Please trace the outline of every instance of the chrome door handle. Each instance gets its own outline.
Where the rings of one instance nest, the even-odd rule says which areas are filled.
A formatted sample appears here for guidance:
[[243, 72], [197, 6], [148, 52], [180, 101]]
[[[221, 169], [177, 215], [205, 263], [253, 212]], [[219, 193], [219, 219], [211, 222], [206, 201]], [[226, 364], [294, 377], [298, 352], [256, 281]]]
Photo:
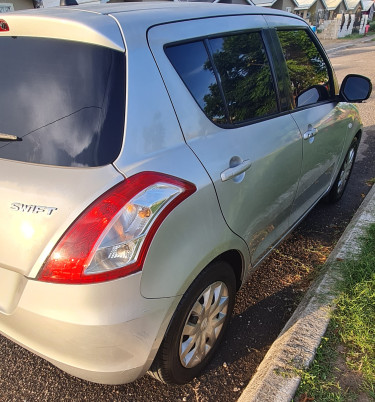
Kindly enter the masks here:
[[303, 134], [303, 139], [306, 140], [307, 140], [313, 137], [317, 134], [318, 130], [315, 128], [311, 128], [313, 127], [309, 126], [307, 131]]
[[244, 160], [243, 162], [236, 166], [227, 169], [221, 173], [221, 180], [224, 182], [229, 180], [243, 173], [250, 168], [252, 164], [250, 160]]

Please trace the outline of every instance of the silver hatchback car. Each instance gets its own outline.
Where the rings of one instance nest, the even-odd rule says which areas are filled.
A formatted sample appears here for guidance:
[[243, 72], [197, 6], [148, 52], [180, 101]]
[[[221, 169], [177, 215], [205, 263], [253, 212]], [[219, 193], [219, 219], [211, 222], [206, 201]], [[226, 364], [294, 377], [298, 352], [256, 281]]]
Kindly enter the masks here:
[[340, 199], [349, 178], [363, 128], [356, 108], [350, 102], [367, 100], [371, 91], [370, 80], [353, 74], [345, 78], [340, 90], [328, 58], [308, 25], [297, 16], [272, 9], [220, 4], [129, 3], [123, 4], [83, 6], [5, 14], [0, 21], [0, 193], [0, 332], [69, 373], [91, 381], [112, 384], [131, 382], [149, 370], [164, 382], [184, 383], [198, 375], [217, 348], [229, 320], [237, 290], [274, 247], [290, 232], [324, 195], [332, 202]]

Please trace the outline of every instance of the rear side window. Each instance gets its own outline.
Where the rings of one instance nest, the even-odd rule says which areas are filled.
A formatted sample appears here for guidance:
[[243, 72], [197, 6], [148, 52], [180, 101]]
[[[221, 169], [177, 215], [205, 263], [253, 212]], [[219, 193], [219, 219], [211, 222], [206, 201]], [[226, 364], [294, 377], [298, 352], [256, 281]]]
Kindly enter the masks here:
[[261, 37], [259, 33], [248, 33], [246, 34], [236, 35], [213, 39], [208, 40], [212, 50], [214, 63], [217, 69], [229, 111], [230, 118], [232, 123], [240, 123], [251, 119], [263, 117], [277, 112], [277, 106], [271, 71], [267, 58]]
[[294, 30], [292, 31], [278, 31], [278, 35], [288, 70], [293, 98], [294, 105], [298, 107], [305, 106], [330, 99], [332, 87], [328, 66], [322, 55], [306, 31], [302, 30]]
[[169, 59], [200, 107], [211, 120], [218, 124], [223, 123], [227, 123], [227, 115], [224, 103], [214, 72], [213, 67], [211, 63], [203, 41], [196, 41], [166, 48], [166, 53]]
[[[213, 122], [218, 123], [240, 124], [258, 118], [262, 118], [278, 111], [277, 100], [270, 67], [260, 33], [247, 33], [243, 34], [208, 39], [197, 42], [171, 46], [166, 48], [166, 54], [174, 67], [197, 102], [205, 113]], [[195, 50], [199, 43], [199, 51]]]
[[0, 140], [0, 158], [15, 160], [24, 162], [62, 166], [82, 166], [87, 167], [102, 166], [113, 162], [119, 154], [122, 144], [125, 108], [124, 54], [104, 47], [63, 40], [22, 37], [2, 37], [0, 41], [1, 62], [0, 67], [0, 133], [16, 136], [23, 140], [7, 142]]

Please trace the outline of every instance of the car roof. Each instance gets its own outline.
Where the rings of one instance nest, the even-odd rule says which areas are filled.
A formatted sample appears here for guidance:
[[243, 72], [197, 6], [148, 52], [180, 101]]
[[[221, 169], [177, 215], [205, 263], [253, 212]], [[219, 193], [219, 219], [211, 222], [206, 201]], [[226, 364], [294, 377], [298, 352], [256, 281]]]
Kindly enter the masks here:
[[157, 14], [165, 16], [164, 20], [183, 20], [191, 18], [200, 18], [231, 15], [255, 14], [276, 15], [280, 15], [299, 18], [298, 16], [280, 10], [258, 7], [250, 5], [229, 4], [221, 3], [189, 2], [153, 1], [142, 1], [138, 2], [105, 3], [99, 4], [88, 3], [75, 6], [54, 7], [50, 8], [18, 11], [24, 15], [35, 15], [35, 13], [42, 15], [60, 17], [68, 12], [77, 11], [106, 15], [122, 13], [137, 13], [141, 12], [145, 18], [154, 16]]
[[54, 7], [50, 8], [25, 10], [6, 14], [2, 18], [10, 27], [9, 32], [1, 32], [0, 36], [19, 36], [53, 38], [77, 41], [101, 45], [121, 51], [125, 51], [124, 43], [119, 29], [115, 20], [120, 19], [122, 27], [131, 26], [141, 34], [151, 26], [178, 21], [227, 16], [250, 15], [271, 15], [301, 20], [301, 18], [293, 14], [278, 10], [246, 5], [196, 2], [192, 3], [186, 2], [152, 1], [148, 2], [130, 2], [99, 4], [83, 4], [75, 6]]

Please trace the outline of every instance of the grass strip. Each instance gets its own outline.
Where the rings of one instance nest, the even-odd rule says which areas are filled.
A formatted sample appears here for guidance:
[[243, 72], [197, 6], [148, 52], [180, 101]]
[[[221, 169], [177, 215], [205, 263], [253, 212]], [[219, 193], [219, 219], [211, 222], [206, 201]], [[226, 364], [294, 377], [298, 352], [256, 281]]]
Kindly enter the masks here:
[[294, 400], [299, 402], [312, 401], [375, 401], [375, 223], [369, 227], [361, 242], [361, 253], [354, 258], [340, 262], [340, 269], [344, 278], [339, 285], [339, 294], [336, 301], [336, 307], [326, 333], [318, 350], [315, 358], [309, 369], [298, 373], [301, 377], [301, 383]]

